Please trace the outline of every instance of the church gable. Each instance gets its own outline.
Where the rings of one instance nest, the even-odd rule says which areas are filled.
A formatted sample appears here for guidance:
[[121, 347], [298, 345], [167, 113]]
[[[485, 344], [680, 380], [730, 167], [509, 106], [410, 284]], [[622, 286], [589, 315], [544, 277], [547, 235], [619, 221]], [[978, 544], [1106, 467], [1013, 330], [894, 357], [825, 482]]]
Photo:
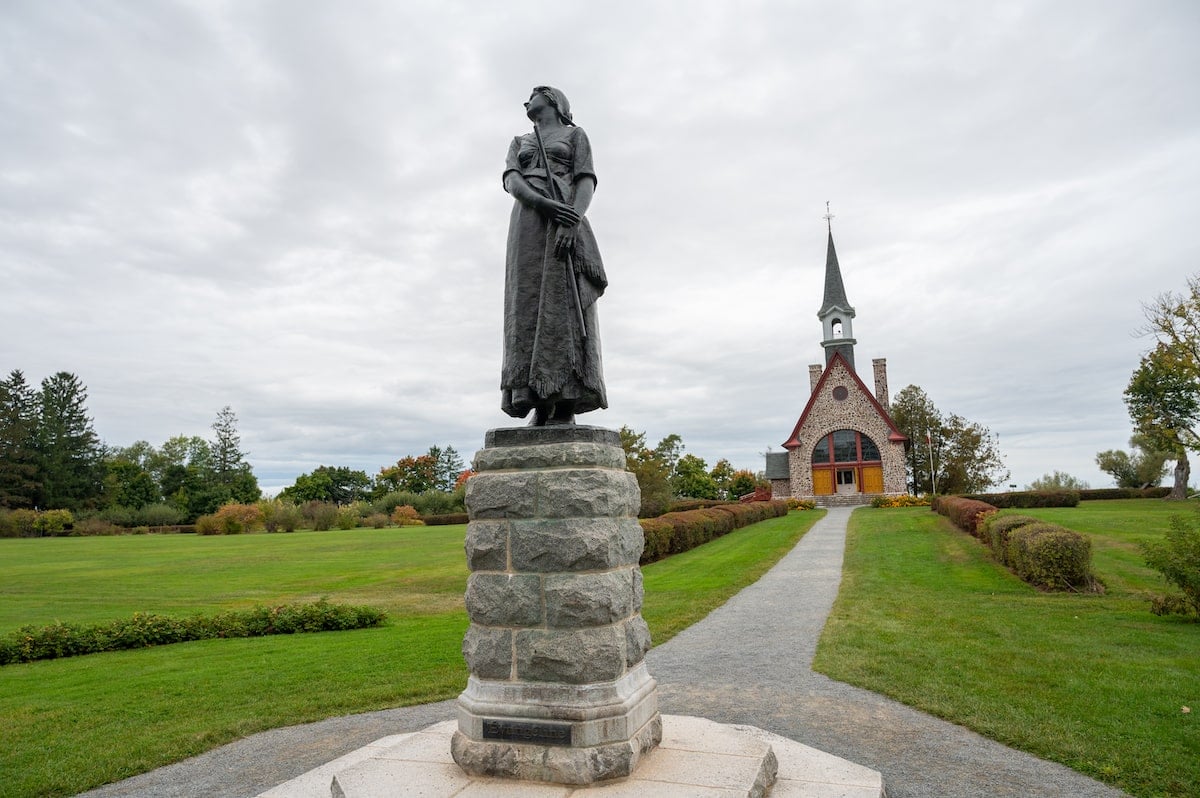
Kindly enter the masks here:
[[903, 441], [908, 440], [897, 428], [886, 411], [841, 355], [836, 352], [817, 383], [790, 437], [783, 445], [788, 450], [803, 449], [806, 441], [815, 442], [821, 436], [842, 428], [854, 429], [871, 435], [880, 447], [890, 441]]

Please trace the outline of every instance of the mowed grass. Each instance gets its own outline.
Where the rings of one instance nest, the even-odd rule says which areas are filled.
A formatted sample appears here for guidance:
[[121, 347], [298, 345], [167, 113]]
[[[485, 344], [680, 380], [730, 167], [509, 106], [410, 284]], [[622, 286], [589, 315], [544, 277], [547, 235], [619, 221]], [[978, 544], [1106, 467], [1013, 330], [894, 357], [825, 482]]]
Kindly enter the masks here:
[[[390, 610], [388, 624], [376, 629], [237, 640], [214, 640], [1, 667], [0, 681], [0, 797], [69, 795], [182, 759], [258, 731], [340, 715], [452, 698], [464, 688], [467, 674], [459, 648], [468, 623], [462, 601], [467, 579], [463, 546], [465, 526], [218, 537], [158, 536], [0, 541], [0, 633], [28, 623], [105, 621], [141, 611], [177, 615], [329, 597], [334, 602], [367, 603]], [[693, 551], [645, 567], [646, 616], [657, 644], [697, 621], [780, 559], [821, 514], [800, 512], [739, 530]]]
[[851, 518], [841, 591], [819, 645], [814, 667], [831, 677], [883, 693], [902, 702], [963, 725], [993, 739], [1065, 765], [1139, 796], [1200, 796], [1200, 624], [1150, 614], [1146, 591], [1163, 588], [1162, 581], [1135, 556], [1137, 539], [1161, 535], [1171, 514], [1189, 510], [1161, 502], [1089, 502], [1075, 509], [1029, 511], [1090, 535], [1093, 540], [1096, 570], [1109, 587], [1105, 595], [1047, 594], [1030, 588], [993, 560], [987, 548], [926, 508], [857, 510]]

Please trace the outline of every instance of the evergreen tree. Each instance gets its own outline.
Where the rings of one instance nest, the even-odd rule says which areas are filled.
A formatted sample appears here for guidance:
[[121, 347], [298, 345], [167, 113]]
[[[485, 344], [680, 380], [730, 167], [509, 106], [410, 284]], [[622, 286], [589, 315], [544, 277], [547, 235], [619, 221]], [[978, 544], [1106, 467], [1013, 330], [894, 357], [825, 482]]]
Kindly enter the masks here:
[[0, 382], [0, 507], [15, 508], [32, 508], [37, 502], [41, 492], [41, 481], [36, 439], [38, 412], [38, 397], [20, 370], [13, 370], [7, 378]]
[[86, 407], [87, 390], [75, 374], [59, 372], [42, 381], [39, 402], [37, 445], [43, 477], [41, 505], [48, 508], [76, 509], [94, 504], [101, 494], [103, 448], [93, 429]]
[[210, 480], [216, 494], [221, 497], [221, 504], [232, 500], [242, 504], [257, 501], [262, 495], [249, 464], [245, 460], [246, 454], [240, 450], [241, 441], [237, 428], [237, 416], [228, 404], [220, 410], [212, 426], [216, 436], [209, 447], [212, 455]]

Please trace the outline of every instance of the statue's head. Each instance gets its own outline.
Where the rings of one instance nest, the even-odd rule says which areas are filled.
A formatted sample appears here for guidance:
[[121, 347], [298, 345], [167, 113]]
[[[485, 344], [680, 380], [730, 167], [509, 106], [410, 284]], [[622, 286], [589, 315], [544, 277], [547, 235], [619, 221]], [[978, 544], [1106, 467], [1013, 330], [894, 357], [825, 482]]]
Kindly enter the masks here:
[[565, 125], [574, 125], [569, 102], [566, 96], [561, 90], [548, 86], [539, 86], [534, 88], [531, 94], [531, 100], [534, 96], [541, 95], [550, 105], [555, 108], [559, 119]]

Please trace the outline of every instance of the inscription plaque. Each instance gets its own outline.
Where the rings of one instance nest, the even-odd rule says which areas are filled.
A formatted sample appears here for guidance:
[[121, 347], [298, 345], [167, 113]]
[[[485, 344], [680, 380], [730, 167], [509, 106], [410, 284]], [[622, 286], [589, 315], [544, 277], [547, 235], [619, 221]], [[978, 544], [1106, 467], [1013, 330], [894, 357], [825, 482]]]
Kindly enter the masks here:
[[535, 744], [568, 746], [572, 745], [572, 727], [568, 724], [555, 724], [507, 720], [483, 719], [482, 734], [483, 739]]

